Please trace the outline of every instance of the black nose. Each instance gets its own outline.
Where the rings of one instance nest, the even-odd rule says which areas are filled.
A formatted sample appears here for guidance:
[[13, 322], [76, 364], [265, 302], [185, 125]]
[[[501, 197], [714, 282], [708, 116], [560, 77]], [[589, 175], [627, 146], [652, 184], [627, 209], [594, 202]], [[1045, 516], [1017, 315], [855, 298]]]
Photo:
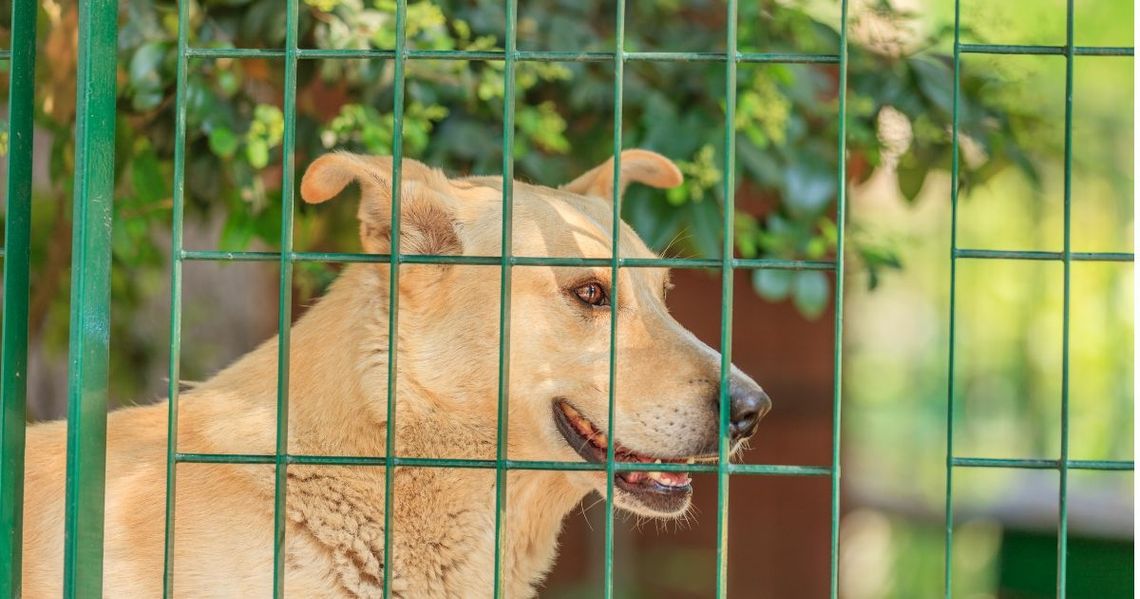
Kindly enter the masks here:
[[733, 442], [750, 437], [755, 433], [760, 421], [768, 412], [771, 408], [771, 401], [769, 397], [761, 388], [750, 381], [733, 378], [730, 384], [730, 431]]

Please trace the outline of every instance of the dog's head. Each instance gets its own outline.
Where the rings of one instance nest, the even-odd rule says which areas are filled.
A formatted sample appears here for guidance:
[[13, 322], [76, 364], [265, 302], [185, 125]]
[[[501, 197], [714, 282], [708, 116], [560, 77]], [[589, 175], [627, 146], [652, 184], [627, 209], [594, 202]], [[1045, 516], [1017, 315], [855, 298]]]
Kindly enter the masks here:
[[[513, 182], [511, 255], [524, 258], [510, 270], [509, 401], [509, 458], [519, 460], [585, 460], [602, 464], [612, 443], [617, 461], [681, 464], [714, 461], [718, 453], [722, 357], [679, 324], [665, 308], [670, 277], [667, 268], [636, 266], [636, 260], [656, 257], [629, 226], [620, 222], [618, 255], [628, 262], [612, 282], [614, 166], [610, 160], [558, 189]], [[502, 269], [494, 263], [480, 266], [428, 265], [411, 260], [400, 269], [399, 370], [438, 401], [435, 412], [453, 410], [455, 420], [494, 430], [498, 392]], [[500, 177], [450, 178], [417, 162], [405, 160], [401, 171], [400, 253], [494, 256], [501, 254], [503, 209]], [[374, 253], [390, 252], [392, 159], [335, 153], [318, 158], [305, 173], [300, 191], [306, 202], [325, 202], [355, 180], [362, 186], [359, 214], [364, 249]], [[615, 475], [616, 505], [643, 515], [673, 516], [687, 509], [692, 490], [683, 466], [673, 465], [664, 472], [620, 472]], [[727, 390], [729, 451], [734, 453], [753, 432], [771, 405], [767, 396], [753, 380], [732, 366]], [[666, 189], [681, 184], [681, 174], [669, 160], [650, 151], [623, 151], [616, 186], [620, 193], [632, 181]], [[605, 493], [606, 474], [592, 470], [565, 473], [572, 483]], [[615, 428], [609, 424], [611, 328], [617, 332], [613, 343]], [[560, 266], [528, 264], [526, 258], [562, 258]]]

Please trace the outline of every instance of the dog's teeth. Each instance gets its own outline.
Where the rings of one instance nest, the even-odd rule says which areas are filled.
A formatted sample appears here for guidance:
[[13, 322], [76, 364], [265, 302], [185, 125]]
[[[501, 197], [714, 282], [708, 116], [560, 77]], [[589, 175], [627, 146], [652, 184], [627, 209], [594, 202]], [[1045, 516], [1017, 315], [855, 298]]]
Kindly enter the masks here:
[[655, 459], [655, 461], [656, 464], [661, 464], [662, 462], [663, 461], [659, 458]]
[[686, 462], [686, 464], [693, 465], [691, 464], [695, 464], [695, 458], [688, 458]]
[[655, 481], [665, 486], [674, 487], [682, 487], [690, 482], [689, 478], [686, 474], [654, 472], [649, 472], [644, 475], [650, 479]]

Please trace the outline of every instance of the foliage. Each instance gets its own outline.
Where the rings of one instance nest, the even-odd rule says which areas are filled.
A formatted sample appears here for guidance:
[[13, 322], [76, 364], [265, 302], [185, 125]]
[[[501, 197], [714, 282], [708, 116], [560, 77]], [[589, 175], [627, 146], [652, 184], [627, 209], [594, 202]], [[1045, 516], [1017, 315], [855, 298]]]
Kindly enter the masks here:
[[[733, 242], [739, 256], [808, 259], [833, 257], [836, 245], [838, 70], [836, 65], [740, 63], [734, 129], [737, 151], [734, 187], [740, 196]], [[228, 250], [280, 243], [282, 141], [285, 128], [283, 59], [270, 56], [247, 59], [190, 59], [187, 80], [185, 177], [188, 222], [225, 220], [217, 247]], [[623, 214], [652, 246], [686, 256], [719, 257], [722, 245], [725, 65], [717, 62], [659, 63], [638, 61], [626, 64], [622, 109], [623, 146], [652, 148], [678, 161], [687, 178], [684, 187], [665, 193], [631, 189]], [[123, 303], [150, 293], [145, 285], [164, 269], [162, 231], [170, 220], [177, 53], [177, 9], [171, 0], [124, 0], [121, 11], [115, 246], [115, 301]], [[949, 122], [953, 89], [948, 57], [929, 50], [946, 39], [942, 31], [901, 54], [854, 40], [850, 47], [847, 140], [848, 186], [865, 180], [884, 159], [879, 116], [889, 106], [909, 119], [913, 135], [898, 161], [899, 185], [912, 200], [929, 174], [950, 164]], [[546, 184], [558, 184], [611, 155], [614, 116], [613, 63], [521, 62], [516, 65], [516, 175]], [[436, 60], [408, 61], [403, 129], [405, 153], [454, 172], [496, 173], [501, 165], [504, 62]], [[336, 146], [378, 154], [389, 154], [393, 136], [393, 60], [320, 60], [300, 59], [297, 72], [296, 163], [300, 165]], [[74, 5], [50, 5], [43, 18], [38, 125], [51, 133], [52, 194], [62, 208], [38, 224], [37, 243], [50, 245], [70, 228], [67, 209], [74, 112]], [[962, 79], [962, 129], [979, 151], [963, 165], [962, 185], [978, 185], [1011, 164], [1035, 175], [1015, 134], [1033, 119], [1000, 94], [996, 76], [973, 72]], [[502, 3], [470, 0], [412, 0], [406, 13], [409, 49], [500, 51], [505, 41]], [[625, 49], [724, 51], [723, 5], [710, 0], [630, 4]], [[303, 48], [389, 50], [395, 46], [393, 0], [303, 0], [298, 41]], [[551, 0], [522, 3], [518, 27], [520, 49], [613, 51], [614, 36], [612, 3]], [[281, 0], [199, 0], [190, 5], [190, 46], [282, 48], [285, 23]], [[740, 51], [838, 53], [839, 32], [795, 2], [744, 2], [738, 19]], [[760, 272], [752, 277], [757, 293], [775, 302], [789, 297], [804, 316], [817, 317], [828, 307], [832, 282], [823, 272]], [[301, 205], [295, 222], [298, 248], [355, 249], [350, 206], [312, 211]], [[902, 266], [891, 246], [854, 237], [851, 254], [878, 279], [880, 270]], [[66, 280], [67, 248], [40, 248], [35, 253], [57, 262], [41, 276], [42, 285], [58, 289]], [[313, 293], [329, 275], [315, 267], [298, 269], [297, 286]], [[868, 16], [901, 28], [909, 18], [881, 1]]]

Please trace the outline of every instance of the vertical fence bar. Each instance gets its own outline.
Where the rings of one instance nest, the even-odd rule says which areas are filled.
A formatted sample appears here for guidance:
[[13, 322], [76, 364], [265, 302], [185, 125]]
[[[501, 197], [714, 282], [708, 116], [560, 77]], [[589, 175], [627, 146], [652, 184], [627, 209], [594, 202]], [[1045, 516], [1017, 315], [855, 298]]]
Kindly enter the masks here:
[[1063, 303], [1061, 417], [1058, 542], [1057, 551], [1057, 596], [1062, 599], [1066, 596], [1067, 584], [1068, 481], [1069, 477], [1069, 424], [1070, 348], [1071, 268], [1072, 264], [1071, 233], [1072, 146], [1073, 94], [1075, 46], [1074, 33], [1074, 0], [1068, 0], [1066, 10], [1066, 36], [1065, 59], [1066, 65], [1064, 143], [1063, 248]]
[[12, 30], [9, 72], [9, 140], [7, 169], [5, 239], [3, 286], [2, 356], [0, 362], [0, 509], [0, 597], [19, 597], [21, 592], [22, 544], [22, 514], [27, 385], [26, 380], [28, 332], [29, 268], [36, 19], [37, 7], [35, 0], [14, 0], [12, 7]]
[[171, 296], [169, 330], [168, 403], [168, 429], [164, 536], [163, 599], [170, 599], [174, 594], [174, 561], [175, 537], [178, 410], [182, 316], [183, 230], [185, 179], [186, 94], [188, 62], [187, 53], [190, 0], [178, 0], [178, 29], [175, 108], [174, 179], [172, 191], [171, 258]]
[[722, 598], [727, 596], [729, 484], [728, 461], [731, 449], [729, 433], [730, 407], [730, 384], [732, 337], [733, 280], [735, 189], [735, 121], [738, 53], [737, 32], [738, 8], [736, 0], [728, 0], [726, 10], [726, 51], [724, 167], [723, 181], [724, 185], [721, 278], [721, 306], [719, 406], [717, 478], [717, 537], [716, 560], [716, 596]]
[[392, 189], [391, 194], [391, 227], [389, 256], [388, 356], [385, 439], [385, 489], [384, 502], [383, 577], [382, 596], [386, 599], [391, 596], [393, 506], [394, 476], [397, 429], [395, 425], [398, 376], [397, 344], [398, 332], [401, 203], [403, 138], [403, 117], [405, 97], [406, 35], [407, 0], [398, 0], [396, 7], [396, 47], [394, 80]]
[[847, 22], [848, 0], [841, 0], [841, 11], [838, 88], [837, 193], [836, 231], [837, 235], [834, 306], [833, 397], [832, 459], [831, 470], [830, 595], [833, 599], [838, 596], [839, 574], [841, 451], [843, 310], [845, 271], [845, 260], [846, 184], [846, 138], [848, 59]]
[[111, 238], [114, 171], [116, 65], [118, 4], [113, 0], [91, 0], [79, 3], [79, 28], [72, 275], [69, 356], [69, 391], [64, 563], [64, 597], [102, 597], [103, 514], [105, 477], [106, 422], [110, 310]]
[[286, 523], [288, 435], [292, 285], [293, 262], [290, 258], [293, 248], [295, 158], [294, 154], [296, 121], [298, 26], [299, 13], [298, 0], [286, 0], [285, 63], [283, 109], [285, 122], [282, 147], [282, 188], [281, 255], [279, 269], [278, 377], [274, 471], [273, 597], [279, 598], [285, 595], [286, 562], [285, 545]]
[[612, 192], [611, 255], [609, 372], [607, 418], [609, 430], [606, 452], [606, 480], [604, 546], [604, 583], [603, 596], [607, 599], [613, 597], [614, 525], [614, 473], [616, 437], [616, 357], [618, 306], [621, 211], [622, 192], [621, 183], [621, 171], [623, 96], [624, 88], [625, 0], [617, 0], [615, 10], [614, 87], [613, 92], [614, 116]]
[[952, 148], [951, 171], [950, 283], [949, 296], [947, 399], [946, 424], [945, 534], [944, 559], [944, 594], [946, 599], [952, 598], [953, 558], [953, 490], [955, 365], [957, 234], [960, 164], [959, 131], [960, 78], [961, 68], [961, 41], [960, 0], [954, 1], [953, 77], [951, 142]]
[[500, 275], [501, 279], [500, 300], [499, 378], [496, 450], [495, 549], [493, 594], [498, 599], [505, 597], [506, 593], [502, 579], [506, 546], [503, 531], [506, 521], [507, 497], [507, 438], [509, 419], [509, 375], [511, 316], [511, 261], [513, 237], [513, 144], [515, 128], [515, 76], [517, 52], [517, 0], [507, 0], [505, 7], [505, 29], [502, 164], [502, 215]]

